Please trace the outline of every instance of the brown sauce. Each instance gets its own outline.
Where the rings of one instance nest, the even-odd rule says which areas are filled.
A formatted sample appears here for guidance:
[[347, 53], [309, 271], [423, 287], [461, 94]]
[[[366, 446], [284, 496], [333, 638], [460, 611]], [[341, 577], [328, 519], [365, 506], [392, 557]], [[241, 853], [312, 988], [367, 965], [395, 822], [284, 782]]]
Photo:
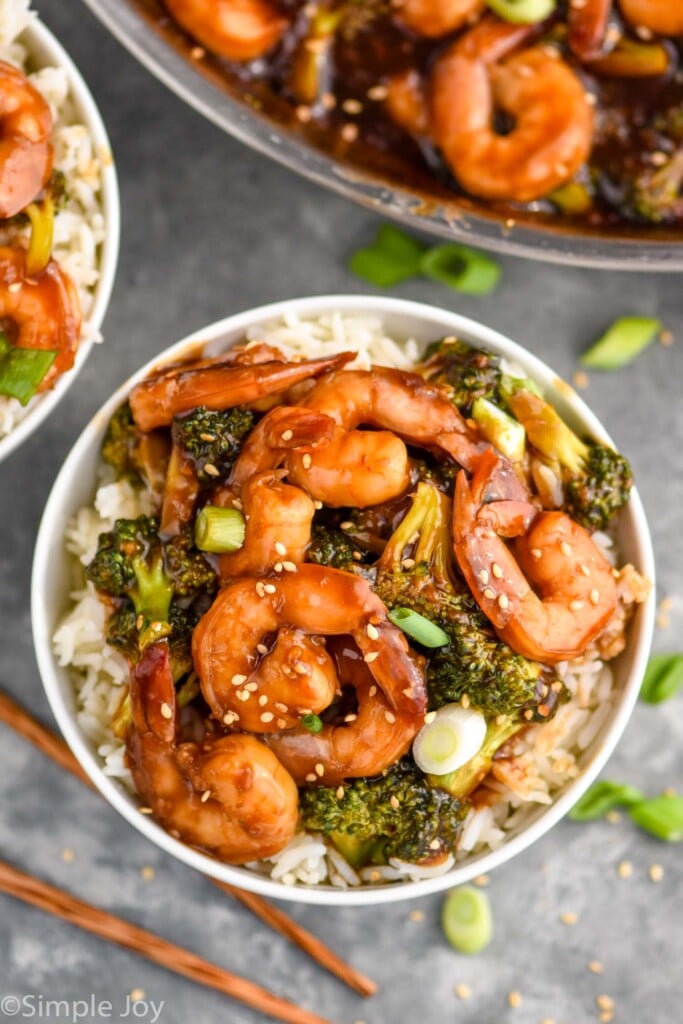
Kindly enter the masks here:
[[[310, 108], [294, 99], [291, 88], [292, 68], [308, 26], [302, 0], [283, 0], [279, 5], [292, 23], [281, 44], [266, 57], [245, 65], [226, 61], [205, 52], [172, 21], [161, 0], [130, 0], [163, 38], [217, 86], [362, 176], [410, 190], [423, 200], [425, 211], [443, 205], [453, 218], [471, 213], [491, 219], [549, 227], [573, 233], [657, 241], [683, 239], [683, 195], [680, 190], [665, 203], [643, 205], [634, 199], [634, 183], [650, 178], [677, 151], [683, 164], [683, 40], [664, 41], [671, 58], [667, 75], [634, 79], [598, 77], [576, 61], [563, 44], [565, 25], [562, 13], [547, 30], [596, 98], [596, 130], [591, 158], [578, 177], [593, 199], [588, 211], [570, 214], [546, 199], [526, 204], [485, 201], [464, 193], [435, 148], [425, 140], [419, 143], [392, 121], [382, 102], [367, 94], [393, 74], [412, 67], [426, 74], [438, 53], [454, 39], [423, 40], [401, 26], [391, 17], [387, 0], [368, 0], [357, 9], [375, 11], [372, 16], [356, 17], [350, 28], [336, 32], [327, 67], [327, 94], [334, 97], [334, 106]], [[639, 39], [621, 26], [634, 41]]]

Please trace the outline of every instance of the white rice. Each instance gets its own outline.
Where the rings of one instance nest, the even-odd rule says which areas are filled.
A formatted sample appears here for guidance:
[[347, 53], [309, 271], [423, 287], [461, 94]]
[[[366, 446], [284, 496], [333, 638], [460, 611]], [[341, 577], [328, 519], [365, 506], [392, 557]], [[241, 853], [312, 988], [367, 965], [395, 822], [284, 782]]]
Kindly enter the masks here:
[[[86, 127], [79, 122], [65, 68], [49, 66], [33, 71], [34, 61], [22, 38], [22, 33], [38, 15], [30, 9], [30, 0], [0, 0], [0, 60], [10, 63], [29, 73], [28, 78], [48, 103], [53, 119], [54, 169], [64, 174], [67, 200], [61, 206], [55, 218], [54, 231], [53, 257], [74, 281], [79, 293], [84, 319], [81, 340], [101, 341], [99, 335], [88, 322], [94, 298], [94, 290], [99, 278], [100, 250], [106, 233], [101, 194], [101, 155], [95, 151], [95, 144]], [[0, 437], [7, 435], [42, 399], [38, 394], [26, 406], [22, 406], [16, 399], [0, 396]], [[13, 225], [0, 228], [0, 246], [26, 243], [29, 229], [19, 229]]]
[[[572, 696], [550, 722], [529, 727], [514, 742], [514, 755], [529, 768], [521, 784], [514, 789], [491, 777], [485, 782], [493, 805], [469, 812], [456, 854], [434, 868], [392, 860], [388, 865], [355, 871], [322, 836], [300, 833], [275, 857], [248, 866], [287, 885], [314, 885], [325, 883], [338, 887], [424, 879], [447, 872], [454, 863], [496, 848], [537, 814], [540, 806], [552, 803], [559, 790], [580, 772], [583, 757], [610, 714], [614, 695], [612, 671], [592, 652], [574, 662], [557, 665], [557, 670]], [[110, 529], [116, 517], [133, 517], [150, 511], [147, 495], [126, 481], [115, 482], [103, 474], [93, 505], [80, 510], [68, 528], [66, 542], [78, 570], [71, 608], [54, 636], [54, 648], [60, 665], [71, 667], [78, 708], [78, 721], [100, 756], [105, 773], [120, 779], [129, 790], [134, 788], [123, 761], [124, 746], [110, 730], [111, 715], [121, 700], [127, 679], [126, 660], [106, 645], [106, 615], [92, 585], [84, 582], [82, 567], [93, 556], [100, 531]], [[289, 355], [300, 354], [312, 358], [351, 348], [359, 353], [354, 365], [369, 366], [372, 362], [409, 368], [419, 356], [419, 347], [412, 339], [398, 343], [385, 335], [381, 320], [331, 314], [313, 321], [290, 317], [252, 333], [252, 338], [281, 348]], [[605, 533], [593, 536], [610, 560], [614, 561], [613, 542]]]

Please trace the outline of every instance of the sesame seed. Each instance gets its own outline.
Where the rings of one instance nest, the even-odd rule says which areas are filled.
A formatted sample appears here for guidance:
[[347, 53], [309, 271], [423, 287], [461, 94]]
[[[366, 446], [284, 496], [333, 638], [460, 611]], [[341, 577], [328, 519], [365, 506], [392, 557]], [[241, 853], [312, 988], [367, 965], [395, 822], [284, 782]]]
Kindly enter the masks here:
[[311, 456], [309, 453], [305, 453], [302, 457], [302, 464], [305, 470], [311, 468], [312, 460]]
[[560, 549], [562, 553], [565, 557], [569, 557], [572, 552], [571, 546], [565, 541], [560, 542]]
[[259, 654], [264, 655], [268, 653], [268, 648], [264, 643], [260, 643], [256, 645], [256, 650]]
[[607, 995], [601, 994], [596, 997], [596, 1003], [599, 1008], [606, 1011], [613, 1010], [614, 1006], [614, 1002], [612, 998]]
[[440, 840], [436, 838], [429, 843], [429, 849], [434, 850], [438, 850], [441, 848], [441, 844]]
[[589, 382], [589, 378], [587, 374], [583, 371], [577, 371], [573, 376], [572, 380], [575, 387], [579, 389], [584, 389], [588, 386]]
[[342, 126], [340, 133], [341, 136], [344, 141], [350, 143], [356, 141], [359, 133], [358, 126], [354, 123], [348, 123]]
[[605, 1010], [600, 1012], [599, 1017], [599, 1021], [603, 1024], [609, 1024], [613, 1020], [614, 1014], [614, 1010]]
[[234, 674], [231, 680], [232, 684], [236, 686], [240, 686], [247, 681], [247, 676], [243, 674]]
[[340, 785], [337, 789], [336, 791], [336, 795], [337, 799], [341, 800], [343, 798], [344, 794], [344, 787]]
[[489, 574], [486, 569], [482, 569], [478, 575], [480, 582], [484, 585], [488, 584], [489, 578]]
[[275, 550], [278, 554], [283, 556], [287, 553], [287, 549], [285, 545], [280, 541], [276, 541], [274, 545]]
[[287, 724], [286, 720], [282, 718], [278, 718], [276, 722], [277, 725], [279, 729], [283, 729], [285, 728]]
[[490, 881], [490, 876], [483, 874], [475, 877], [473, 881], [475, 886], [481, 887], [485, 887], [489, 885]]
[[139, 1002], [145, 999], [146, 994], [144, 989], [140, 988], [135, 988], [130, 991], [129, 996], [130, 1001], [133, 1003]]
[[353, 523], [350, 521], [345, 521], [341, 523], [340, 524], [340, 529], [343, 530], [349, 530], [353, 529]]
[[274, 705], [275, 709], [281, 713], [286, 714], [289, 709], [287, 705], [282, 702], [275, 702]]
[[620, 878], [627, 879], [631, 877], [633, 873], [633, 866], [630, 861], [624, 860], [618, 865], [617, 872]]
[[222, 720], [224, 724], [229, 725], [233, 724], [236, 721], [240, 719], [236, 712], [232, 711], [227, 711], [223, 716]]
[[348, 98], [342, 102], [342, 107], [345, 112], [351, 115], [356, 115], [362, 112], [363, 106], [361, 102], [353, 98]]
[[396, 723], [396, 718], [394, 714], [390, 711], [386, 711], [384, 716], [387, 723], [392, 724]]
[[265, 594], [264, 585], [261, 581], [256, 581], [255, 588], [258, 596], [262, 598]]
[[161, 704], [160, 710], [162, 715], [165, 719], [170, 720], [173, 716], [173, 712], [169, 704], [165, 702]]
[[572, 926], [576, 924], [578, 920], [578, 915], [574, 912], [569, 911], [564, 913], [559, 917], [562, 923], [568, 926]]
[[491, 567], [491, 569], [493, 576], [500, 579], [503, 575], [503, 571], [500, 565], [494, 562]]
[[662, 345], [667, 346], [672, 346], [674, 339], [674, 334], [669, 330], [662, 330], [659, 335], [659, 340]]
[[207, 475], [214, 477], [220, 476], [220, 472], [214, 465], [210, 463], [205, 463], [204, 470]]
[[374, 640], [379, 639], [379, 632], [375, 626], [371, 623], [368, 623], [366, 627], [366, 633], [369, 639]]
[[436, 715], [436, 711], [430, 711], [425, 714], [424, 719], [425, 724], [429, 724], [434, 721]]
[[306, 123], [310, 121], [312, 116], [312, 112], [310, 107], [305, 105], [300, 105], [296, 108], [295, 112], [297, 119], [302, 123]]
[[155, 877], [155, 870], [151, 865], [146, 865], [141, 868], [140, 874], [143, 880], [148, 881], [152, 881]]
[[495, 592], [489, 588], [488, 588], [484, 590], [483, 595], [486, 599], [491, 600], [495, 599]]
[[530, 709], [526, 709], [523, 713], [523, 718], [524, 716], [525, 720], [530, 721], [533, 717], [533, 711]]
[[240, 701], [245, 702], [249, 700], [251, 695], [251, 692], [245, 689], [244, 690], [236, 691], [236, 696]]
[[75, 858], [75, 854], [73, 850], [69, 848], [64, 848], [61, 853], [61, 858], [65, 863], [69, 863], [73, 862]]
[[508, 993], [507, 1001], [510, 1007], [514, 1008], [518, 1008], [522, 1003], [522, 998], [521, 994], [517, 991], [512, 991]]
[[375, 661], [379, 656], [379, 652], [375, 651], [371, 651], [364, 656], [364, 661], [369, 664]]
[[310, 782], [315, 782], [317, 781], [317, 777], [314, 773], [310, 773], [305, 776], [305, 781]]
[[584, 602], [580, 600], [572, 600], [569, 605], [571, 611], [577, 611], [581, 610], [584, 606]]
[[506, 609], [509, 604], [509, 597], [503, 593], [498, 596], [498, 603], [501, 609]]
[[242, 511], [243, 509], [243, 504], [240, 498], [233, 498], [233, 506], [235, 510]]
[[346, 723], [351, 723], [357, 720], [358, 716], [355, 714], [351, 713], [351, 714], [346, 715], [343, 720]]
[[605, 817], [608, 822], [612, 824], [619, 824], [622, 819], [622, 815], [618, 810], [613, 810], [606, 813]]
[[329, 92], [327, 92], [322, 95], [321, 100], [322, 105], [324, 109], [329, 111], [334, 109], [337, 104], [337, 100], [334, 94]]
[[18, 293], [21, 289], [22, 285], [23, 284], [19, 281], [11, 283], [8, 287], [8, 291], [13, 294]]
[[663, 867], [659, 864], [654, 864], [649, 867], [648, 874], [651, 881], [657, 883], [662, 880], [664, 875], [664, 871]]
[[268, 699], [267, 695], [263, 694], [259, 696], [258, 701], [259, 706], [264, 706], [268, 703]]
[[315, 772], [318, 777], [323, 777], [325, 769], [323, 763], [317, 762], [314, 767]]
[[293, 437], [293, 432], [290, 428], [281, 433], [281, 439], [284, 441], [290, 441]]
[[300, 675], [308, 675], [310, 670], [308, 666], [301, 662], [297, 662], [294, 666], [295, 672]]
[[268, 584], [264, 584], [264, 589], [265, 593], [272, 594], [276, 593], [277, 589], [275, 585], [271, 583], [266, 583]]
[[531, 548], [530, 551], [531, 556], [538, 561], [542, 557], [542, 553], [541, 549], [537, 548]]
[[470, 708], [470, 699], [467, 693], [464, 693], [461, 698], [461, 704], [464, 709]]
[[399, 802], [396, 796], [392, 794], [390, 801], [391, 807], [396, 811], [399, 807]]
[[402, 564], [402, 568], [406, 570], [410, 570], [410, 569], [414, 568], [416, 563], [414, 559], [408, 558], [403, 560]]
[[252, 693], [258, 691], [258, 683], [255, 681], [251, 681], [244, 686], [245, 690]]
[[260, 716], [261, 722], [266, 723], [272, 722], [275, 717], [273, 713], [269, 711], [264, 711]]
[[153, 809], [147, 806], [143, 806], [138, 808], [140, 814], [149, 815], [153, 814]]
[[321, 510], [323, 507], [323, 503], [319, 500], [315, 499], [313, 503], [316, 510]]
[[[373, 882], [379, 882], [381, 879], [381, 875], [379, 871], [373, 870], [370, 875], [370, 880]], [[357, 1021], [356, 1024], [359, 1024]]]
[[376, 695], [377, 691], [377, 686], [374, 684], [370, 686], [368, 693], [370, 697], [372, 697]]
[[215, 435], [208, 433], [205, 432], [200, 434], [200, 438], [205, 441], [207, 442], [211, 442], [215, 440]]
[[595, 974], [602, 974], [604, 970], [604, 966], [600, 961], [596, 960], [591, 960], [587, 966], [589, 971]]
[[273, 567], [275, 572], [278, 573], [282, 573], [283, 569], [283, 565], [282, 562], [276, 562]]
[[282, 564], [285, 571], [288, 572], [293, 573], [297, 572], [297, 567], [295, 563], [291, 561], [284, 561]]
[[470, 998], [472, 993], [471, 989], [468, 985], [464, 984], [460, 984], [455, 987], [455, 994], [462, 1000], [466, 1000]]
[[206, 802], [210, 799], [211, 795], [211, 790], [207, 790], [202, 793], [201, 799], [200, 797], [202, 803]]
[[599, 591], [597, 589], [593, 589], [590, 593], [589, 598], [591, 604], [596, 605], [599, 603], [600, 597]]

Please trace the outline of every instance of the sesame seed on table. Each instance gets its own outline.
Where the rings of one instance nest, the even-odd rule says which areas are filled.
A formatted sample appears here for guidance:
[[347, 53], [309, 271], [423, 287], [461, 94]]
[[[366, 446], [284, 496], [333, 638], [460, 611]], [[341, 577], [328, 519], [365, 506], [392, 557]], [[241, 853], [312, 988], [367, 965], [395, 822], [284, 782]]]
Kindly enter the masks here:
[[[100, 799], [0, 725], [0, 844], [5, 860], [323, 1013], [337, 1024], [482, 1023], [513, 1024], [672, 1021], [680, 1018], [680, 976], [672, 951], [683, 946], [683, 867], [680, 846], [660, 843], [632, 827], [625, 811], [592, 823], [561, 822], [537, 844], [475, 884], [486, 888], [495, 918], [493, 943], [477, 957], [458, 956], [446, 943], [440, 929], [441, 896], [368, 908], [318, 908], [288, 903], [283, 908], [381, 985], [378, 995], [364, 1003], [202, 878], [145, 840]], [[54, 476], [81, 429], [117, 385], [162, 348], [205, 323], [260, 303], [305, 294], [373, 291], [345, 269], [349, 253], [368, 242], [378, 223], [372, 215], [304, 181], [224, 135], [173, 96], [120, 47], [81, 3], [36, 0], [36, 6], [80, 66], [102, 110], [117, 157], [123, 200], [123, 240], [117, 281], [103, 336], [73, 388], [40, 429], [0, 469], [0, 514], [5, 527], [0, 552], [0, 684], [39, 718], [54, 727], [35, 665], [28, 612], [30, 563], [37, 525]], [[679, 527], [683, 498], [683, 311], [680, 277], [576, 269], [502, 258], [503, 280], [490, 297], [461, 296], [427, 280], [404, 283], [390, 293], [443, 306], [488, 323], [529, 347], [578, 388], [630, 459], [653, 530], [659, 572], [657, 651], [683, 649], [683, 532]], [[165, 1001], [158, 1024], [224, 1020], [232, 1024], [263, 1024], [266, 1018], [6, 897], [0, 897], [1, 996], [42, 991], [50, 999], [84, 999], [92, 992], [122, 1012], [127, 999]], [[666, 706], [639, 705], [604, 775], [654, 793], [669, 787], [683, 788], [683, 693]], [[614, 374], [578, 371], [577, 355], [615, 318], [634, 314], [659, 316], [667, 331], [629, 367]], [[481, 584], [500, 585], [493, 564]], [[259, 596], [271, 601], [276, 583], [260, 587]], [[257, 701], [236, 677], [242, 700]]]

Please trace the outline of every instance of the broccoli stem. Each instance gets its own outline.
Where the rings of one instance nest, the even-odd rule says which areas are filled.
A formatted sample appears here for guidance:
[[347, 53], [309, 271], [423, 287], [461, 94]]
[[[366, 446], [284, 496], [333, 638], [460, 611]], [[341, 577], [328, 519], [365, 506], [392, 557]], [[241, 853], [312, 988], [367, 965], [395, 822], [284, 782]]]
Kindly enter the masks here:
[[445, 775], [429, 775], [428, 779], [432, 785], [445, 790], [454, 797], [463, 800], [471, 794], [489, 773], [496, 752], [525, 725], [517, 719], [507, 716], [500, 716], [501, 721], [495, 719], [489, 723], [484, 743], [475, 757], [458, 769]]
[[401, 572], [405, 561], [409, 556], [417, 566], [428, 565], [435, 583], [442, 584], [451, 582], [449, 530], [448, 516], [449, 502], [445, 495], [429, 484], [419, 483], [410, 509], [390, 538], [378, 563], [379, 574]]
[[168, 621], [173, 591], [173, 586], [164, 569], [163, 560], [159, 558], [154, 560], [151, 566], [147, 566], [142, 560], [134, 559], [133, 566], [137, 587], [130, 592], [136, 612], [153, 622], [164, 622]]

